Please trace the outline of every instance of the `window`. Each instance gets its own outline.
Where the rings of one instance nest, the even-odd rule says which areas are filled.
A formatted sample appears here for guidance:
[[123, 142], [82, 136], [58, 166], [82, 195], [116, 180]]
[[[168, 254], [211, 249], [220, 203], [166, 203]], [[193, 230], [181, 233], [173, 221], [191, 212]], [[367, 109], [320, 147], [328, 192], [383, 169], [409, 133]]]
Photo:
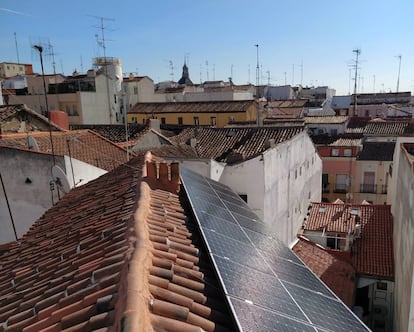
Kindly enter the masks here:
[[336, 177], [335, 188], [335, 192], [338, 193], [345, 193], [347, 192], [348, 176], [349, 175], [343, 174], [337, 174]]
[[329, 174], [325, 173], [323, 174], [322, 175], [322, 192], [325, 193], [329, 193]]
[[179, 125], [183, 125], [183, 118], [182, 117], [178, 117], [178, 123]]
[[115, 93], [114, 95], [114, 102], [116, 105], [117, 101], [117, 97]]
[[364, 172], [363, 179], [363, 185], [362, 183], [360, 192], [367, 193], [374, 193], [376, 192], [375, 179], [375, 172]]
[[216, 126], [216, 117], [210, 117], [210, 123], [212, 126]]
[[165, 117], [161, 117], [161, 124], [165, 125], [166, 123], [166, 118]]
[[295, 171], [295, 179], [297, 179], [297, 168]]
[[193, 118], [194, 122], [194, 125], [197, 126], [199, 125], [199, 117], [195, 117]]
[[245, 201], [247, 204], [247, 194], [239, 194], [240, 198], [244, 199], [242, 200]]
[[352, 155], [352, 149], [344, 149], [344, 156], [347, 157], [351, 157]]
[[134, 94], [137, 95], [138, 93], [138, 88], [136, 85], [134, 88]]
[[332, 249], [340, 249], [339, 245], [340, 243], [339, 238], [335, 237], [327, 237], [327, 243], [326, 241], [327, 247], [328, 247]]
[[332, 149], [331, 152], [331, 156], [335, 156], [335, 157], [339, 156], [339, 149]]

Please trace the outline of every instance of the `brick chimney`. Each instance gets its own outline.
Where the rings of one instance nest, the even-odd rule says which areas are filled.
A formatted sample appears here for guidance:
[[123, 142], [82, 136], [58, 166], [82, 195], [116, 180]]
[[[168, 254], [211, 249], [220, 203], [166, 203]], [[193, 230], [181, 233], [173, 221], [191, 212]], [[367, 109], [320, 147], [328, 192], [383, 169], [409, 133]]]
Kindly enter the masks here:
[[173, 193], [178, 193], [180, 187], [179, 168], [179, 163], [176, 162], [172, 163], [160, 162], [150, 161], [146, 161], [146, 179], [150, 186], [154, 186], [169, 191]]

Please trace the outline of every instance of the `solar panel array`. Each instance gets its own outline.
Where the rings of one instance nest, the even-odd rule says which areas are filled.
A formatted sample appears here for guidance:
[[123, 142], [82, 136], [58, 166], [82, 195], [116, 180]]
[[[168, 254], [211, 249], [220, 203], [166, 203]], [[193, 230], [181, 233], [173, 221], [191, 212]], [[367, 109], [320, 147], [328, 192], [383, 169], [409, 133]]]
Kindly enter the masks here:
[[280, 241], [268, 226], [260, 220], [241, 198], [226, 186], [181, 167], [181, 179], [191, 204], [201, 232], [237, 324], [241, 331], [370, 331], [367, 327], [311, 272], [296, 255]]

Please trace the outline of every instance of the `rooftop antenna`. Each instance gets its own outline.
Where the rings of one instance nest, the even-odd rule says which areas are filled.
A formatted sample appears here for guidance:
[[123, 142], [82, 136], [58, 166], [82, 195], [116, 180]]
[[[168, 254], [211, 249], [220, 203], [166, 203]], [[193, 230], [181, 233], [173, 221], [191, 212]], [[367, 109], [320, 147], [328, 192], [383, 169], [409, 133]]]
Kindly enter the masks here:
[[15, 45], [16, 49], [17, 59], [17, 63], [20, 64], [20, 60], [19, 55], [18, 46], [16, 32], [14, 32]]
[[402, 55], [398, 55], [396, 56], [399, 60], [398, 72], [397, 85], [396, 91], [398, 94], [399, 90], [399, 85], [400, 77], [401, 61]]
[[257, 60], [256, 71], [256, 97], [259, 98], [259, 82], [260, 76], [259, 59], [259, 44], [255, 44], [254, 46], [256, 47], [256, 56]]
[[200, 63], [200, 73], [199, 71], [200, 79], [200, 84], [202, 84], [202, 66]]
[[250, 63], [248, 66], [248, 79], [247, 83], [250, 84]]
[[301, 86], [303, 86], [303, 61], [301, 61], [301, 66], [300, 64], [301, 72]]
[[292, 87], [294, 84], [294, 76], [295, 70], [295, 66], [293, 63], [292, 68]]
[[81, 72], [84, 73], [83, 63], [83, 59], [81, 54], [80, 57], [80, 62]]
[[205, 63], [206, 65], [206, 72], [207, 76], [206, 74], [207, 78], [207, 81], [209, 81], [209, 72], [208, 65], [208, 61], [207, 59]]
[[54, 75], [56, 75], [56, 71], [55, 54], [53, 49], [53, 45], [50, 42], [50, 40], [48, 40], [48, 44], [47, 45], [48, 51], [47, 55], [50, 55], [52, 58], [52, 63], [53, 71]]
[[270, 71], [268, 70], [266, 71], [267, 75], [267, 84], [269, 87], [270, 83]]
[[354, 49], [353, 52], [354, 52], [356, 56], [355, 63], [354, 68], [355, 66], [355, 70], [354, 87], [354, 103], [353, 112], [353, 116], [356, 116], [357, 108], [357, 87], [358, 71], [358, 67], [359, 55], [361, 54], [361, 50], [359, 49]]
[[171, 60], [169, 60], [169, 65], [170, 71], [171, 81], [174, 81], [174, 72], [175, 66], [174, 68], [173, 61]]
[[106, 50], [105, 29], [107, 29], [108, 28], [104, 25], [104, 21], [113, 21], [115, 20], [111, 18], [101, 17], [90, 15], [93, 17], [100, 20], [100, 26], [96, 26], [96, 28], [100, 29], [101, 33], [101, 39], [98, 38], [98, 35], [94, 34], [97, 40], [98, 45], [103, 48], [104, 63], [103, 67], [104, 69], [106, 85], [107, 95], [108, 108], [109, 116], [109, 121], [111, 125], [113, 116], [111, 108], [111, 99], [109, 89], [108, 73], [107, 66], [108, 65], [106, 55]]

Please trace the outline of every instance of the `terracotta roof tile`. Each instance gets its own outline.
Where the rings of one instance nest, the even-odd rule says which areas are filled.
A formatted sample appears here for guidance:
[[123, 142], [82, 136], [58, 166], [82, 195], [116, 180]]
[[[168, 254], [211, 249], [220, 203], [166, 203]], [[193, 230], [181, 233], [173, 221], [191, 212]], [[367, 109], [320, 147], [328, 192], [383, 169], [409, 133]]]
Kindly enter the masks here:
[[271, 141], [276, 145], [291, 139], [305, 130], [303, 127], [232, 127], [227, 128], [188, 128], [175, 138], [175, 142], [180, 143], [189, 143], [189, 139], [195, 138], [196, 142], [195, 148], [198, 157], [202, 158], [213, 159], [231, 164], [250, 159], [259, 155], [271, 146]]
[[[394, 269], [392, 223], [392, 217], [389, 205], [368, 205], [364, 204], [358, 205], [341, 204], [319, 203], [312, 203], [312, 205], [309, 216], [304, 226], [304, 231], [310, 231], [331, 232], [343, 234], [355, 234], [355, 239], [351, 247], [351, 254], [353, 265], [359, 274], [373, 275], [392, 279], [394, 276]], [[356, 235], [356, 226], [358, 223], [361, 228], [360, 236]]]
[[317, 245], [305, 237], [301, 236], [298, 241], [292, 249], [317, 276], [349, 307], [352, 308], [353, 302], [353, 298], [355, 287], [355, 270], [349, 262], [339, 259], [332, 254], [330, 250], [325, 249]]
[[[18, 242], [11, 243], [0, 251], [0, 324], [3, 331], [84, 331], [120, 329], [121, 323], [133, 329], [136, 322], [145, 330], [158, 330], [167, 325], [190, 331], [195, 330], [217, 331], [221, 328], [231, 330], [233, 324], [228, 308], [223, 307], [224, 298], [202, 246], [196, 245], [202, 241], [190, 231], [188, 224], [191, 215], [183, 206], [182, 197], [177, 191], [179, 187], [177, 169], [171, 167], [173, 180], [153, 178], [154, 174], [142, 167], [144, 163], [142, 156], [87, 184], [70, 192], [40, 218]], [[143, 254], [145, 265], [136, 265], [136, 256]], [[165, 164], [160, 169], [160, 174], [166, 171]], [[137, 287], [145, 290], [136, 292]], [[141, 178], [147, 172], [147, 178]]]
[[403, 134], [406, 128], [409, 124], [408, 121], [380, 121], [372, 120], [368, 122], [364, 130], [364, 136], [399, 136]]
[[[31, 117], [32, 119], [36, 119], [36, 121], [41, 122], [48, 128], [49, 124], [48, 118], [27, 107], [26, 105], [22, 104], [18, 105], [0, 105], [0, 128], [2, 123], [13, 117], [18, 117], [26, 120], [27, 116]], [[38, 130], [41, 128], [33, 121], [29, 121], [28, 126], [30, 127], [25, 130], [31, 129], [32, 130]], [[63, 129], [56, 125], [52, 123], [51, 129], [54, 131], [63, 131]]]
[[136, 103], [128, 113], [131, 114], [137, 113], [142, 114], [177, 113], [177, 112], [184, 113], [223, 113], [245, 112], [253, 105], [258, 105], [254, 100], [248, 100], [244, 101], [221, 101], [199, 102], [171, 102], [149, 103]]
[[304, 117], [306, 125], [307, 124], [343, 124], [350, 118], [347, 116], [306, 116], [307, 117]]
[[[92, 165], [108, 171], [115, 169], [126, 161], [126, 151], [94, 132], [89, 130], [80, 130], [78, 131], [52, 132], [54, 151], [56, 155], [64, 155], [72, 157]], [[3, 146], [28, 150], [28, 134], [16, 134], [0, 135], [0, 146]], [[29, 136], [34, 137], [39, 147], [39, 152], [50, 153], [52, 152], [49, 132], [32, 132]]]

